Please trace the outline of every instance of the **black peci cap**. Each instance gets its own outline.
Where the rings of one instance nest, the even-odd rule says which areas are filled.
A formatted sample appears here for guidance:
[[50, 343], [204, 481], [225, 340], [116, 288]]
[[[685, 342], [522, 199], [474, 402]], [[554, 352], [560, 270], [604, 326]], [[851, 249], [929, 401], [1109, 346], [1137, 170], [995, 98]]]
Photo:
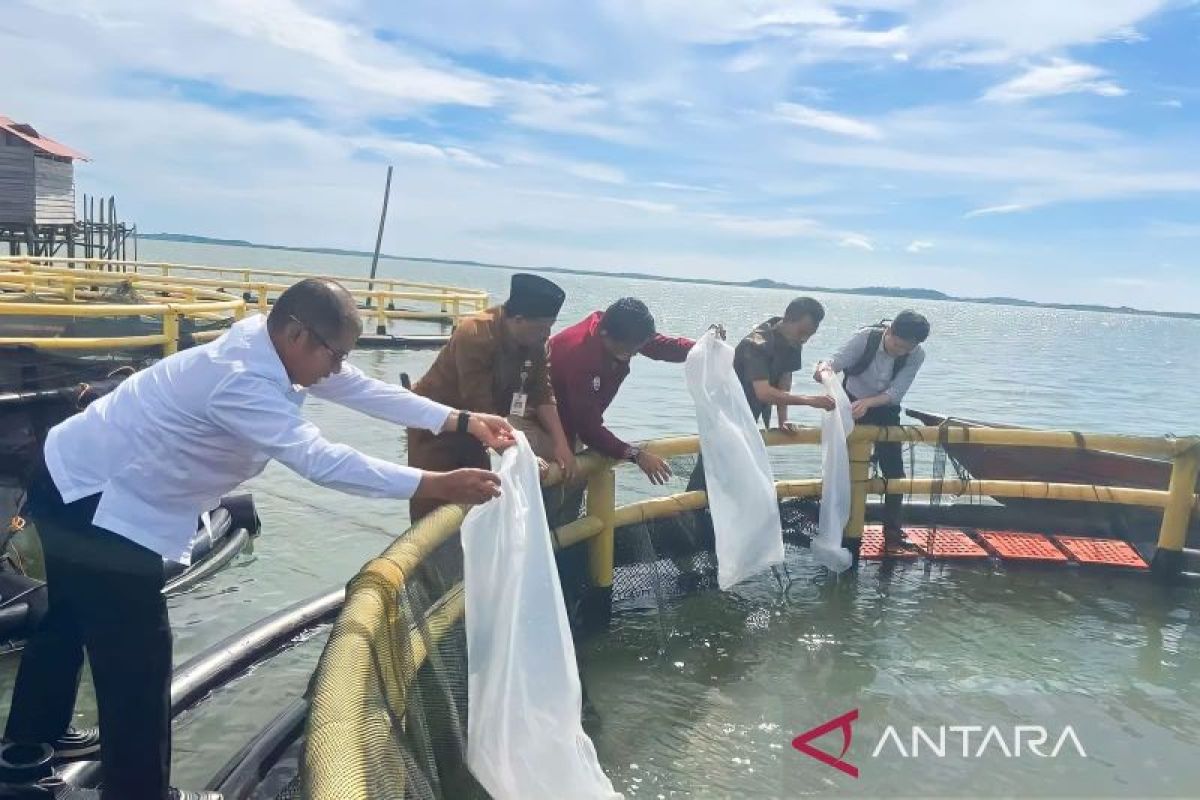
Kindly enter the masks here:
[[553, 318], [557, 316], [565, 300], [565, 292], [556, 284], [537, 275], [522, 273], [512, 275], [509, 297], [504, 305], [505, 313], [511, 316], [518, 316], [540, 318]]

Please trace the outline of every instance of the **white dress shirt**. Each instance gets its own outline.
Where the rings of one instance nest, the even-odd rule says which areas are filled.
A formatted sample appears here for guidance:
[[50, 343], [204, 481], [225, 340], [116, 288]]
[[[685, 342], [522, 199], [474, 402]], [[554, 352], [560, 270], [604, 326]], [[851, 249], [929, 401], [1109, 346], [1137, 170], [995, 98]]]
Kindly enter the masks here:
[[365, 497], [411, 498], [420, 481], [422, 471], [366, 455], [346, 445], [329, 442], [300, 412], [307, 393], [387, 421], [438, 433], [453, 409], [393, 385], [368, 377], [350, 364], [307, 390], [294, 387], [270, 339], [263, 315], [241, 320], [215, 341], [175, 354], [128, 378], [114, 391], [50, 430], [44, 447], [49, 473], [67, 503], [102, 492], [93, 522], [173, 560], [188, 564], [198, 516], [243, 482], [261, 472], [271, 458], [318, 484]]

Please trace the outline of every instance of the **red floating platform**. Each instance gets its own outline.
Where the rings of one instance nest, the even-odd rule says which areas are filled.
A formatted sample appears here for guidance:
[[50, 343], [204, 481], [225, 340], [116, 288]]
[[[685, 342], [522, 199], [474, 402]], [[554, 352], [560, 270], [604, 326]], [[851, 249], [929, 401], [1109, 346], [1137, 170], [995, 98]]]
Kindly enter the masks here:
[[988, 558], [988, 553], [961, 530], [952, 528], [936, 528], [912, 527], [905, 528], [906, 538], [918, 547], [923, 555], [934, 558], [961, 559]]
[[987, 550], [1004, 560], [1019, 561], [1053, 562], [1060, 563], [1067, 562], [1068, 558], [1052, 541], [1043, 535], [1005, 531], [979, 531], [979, 536]]
[[[882, 525], [865, 525], [859, 552], [860, 559], [879, 560], [885, 558]], [[901, 559], [913, 559], [918, 557], [919, 553], [914, 549], [889, 549], [886, 554], [888, 558]]]
[[1075, 560], [1082, 564], [1125, 567], [1144, 570], [1150, 568], [1132, 546], [1121, 540], [1099, 539], [1086, 537], [1054, 536], [1054, 540]]

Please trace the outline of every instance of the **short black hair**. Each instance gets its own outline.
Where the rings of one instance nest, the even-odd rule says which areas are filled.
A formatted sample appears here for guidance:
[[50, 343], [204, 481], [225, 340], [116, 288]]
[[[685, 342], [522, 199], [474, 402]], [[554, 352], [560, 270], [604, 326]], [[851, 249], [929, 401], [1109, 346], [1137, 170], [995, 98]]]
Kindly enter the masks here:
[[331, 280], [316, 278], [306, 278], [287, 288], [273, 303], [268, 318], [268, 328], [272, 331], [282, 330], [293, 318], [313, 328], [317, 335], [327, 340], [334, 339], [346, 331], [353, 321], [352, 310], [355, 302], [343, 286]]
[[925, 342], [930, 332], [930, 324], [925, 316], [911, 310], [904, 310], [897, 315], [891, 324], [891, 331], [893, 335], [906, 341], [919, 344]]
[[646, 305], [639, 299], [632, 297], [624, 297], [615, 302], [606, 309], [600, 322], [600, 330], [606, 333], [615, 340], [623, 344], [641, 344], [655, 335], [656, 331], [655, 321]]
[[825, 316], [825, 310], [821, 303], [812, 297], [802, 296], [791, 301], [787, 307], [784, 316], [784, 321], [795, 322], [809, 316], [815, 324], [820, 324]]

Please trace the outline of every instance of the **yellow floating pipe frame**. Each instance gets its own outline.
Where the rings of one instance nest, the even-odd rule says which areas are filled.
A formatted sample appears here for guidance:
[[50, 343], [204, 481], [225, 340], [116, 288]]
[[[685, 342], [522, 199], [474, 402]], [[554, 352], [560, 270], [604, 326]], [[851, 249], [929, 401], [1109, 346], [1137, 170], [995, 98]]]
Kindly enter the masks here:
[[1184, 547], [1192, 513], [1197, 504], [1193, 496], [1200, 471], [1200, 451], [1194, 448], [1179, 455], [1175, 460], [1172, 471], [1159, 535], [1158, 546], [1161, 550], [1179, 554]]
[[615, 472], [611, 469], [604, 469], [591, 476], [588, 481], [586, 500], [587, 515], [601, 522], [601, 530], [589, 540], [588, 551], [589, 572], [593, 586], [602, 589], [610, 589], [613, 583], [615, 540], [615, 515], [616, 511]]
[[[110, 274], [99, 270], [113, 265], [131, 269], [133, 274], [149, 279], [175, 277], [170, 272], [205, 272], [210, 274], [239, 276], [244, 284], [262, 281], [252, 281], [251, 276], [262, 276], [301, 279], [314, 277], [336, 280], [344, 284], [357, 284], [413, 287], [437, 292], [458, 294], [465, 300], [473, 299], [486, 301], [487, 293], [482, 291], [431, 283], [389, 278], [377, 278], [373, 280], [365, 277], [349, 276], [270, 269], [250, 269], [242, 267], [226, 267], [139, 261], [71, 258], [58, 257], [40, 258], [25, 256], [0, 257], [0, 266], [37, 269], [75, 269], [55, 266], [61, 264], [83, 265], [77, 270], [93, 274]], [[149, 275], [146, 270], [158, 270], [160, 275]], [[216, 280], [220, 279], [188, 278], [183, 280]], [[127, 271], [113, 274], [120, 276], [129, 275]], [[355, 290], [365, 294], [366, 290]]]
[[100, 350], [112, 348], [120, 348], [165, 347], [169, 342], [168, 337], [162, 334], [120, 337], [0, 337], [0, 346], [18, 345], [31, 346], [46, 350]]
[[876, 478], [868, 482], [869, 493], [910, 494], [919, 495], [948, 494], [959, 495], [969, 493], [1004, 498], [1088, 502], [1162, 508], [1166, 506], [1169, 496], [1168, 491], [1083, 484], [1056, 483], [1031, 481], [946, 479], [941, 482], [926, 478], [885, 480]]
[[[1200, 437], [1154, 437], [1006, 428], [967, 427], [951, 425], [945, 429], [933, 426], [897, 426], [891, 427], [857, 426], [848, 438], [848, 444], [883, 442], [909, 442], [936, 445], [942, 436], [947, 444], [1029, 447], [1075, 450], [1105, 451], [1135, 456], [1170, 458], [1200, 446]], [[660, 439], [645, 443], [644, 449], [665, 458], [699, 453], [699, 439], [696, 435]], [[775, 431], [764, 432], [764, 440], [768, 446], [798, 444], [815, 445], [820, 443], [820, 430], [815, 428], [802, 428], [794, 433]]]
[[197, 316], [203, 314], [211, 314], [218, 311], [233, 311], [244, 306], [244, 301], [226, 297], [221, 300], [202, 302], [123, 304], [9, 303], [0, 306], [3, 311], [10, 314], [25, 314], [41, 316], [96, 317], [143, 316], [159, 316], [169, 313], [177, 313], [187, 316]]

